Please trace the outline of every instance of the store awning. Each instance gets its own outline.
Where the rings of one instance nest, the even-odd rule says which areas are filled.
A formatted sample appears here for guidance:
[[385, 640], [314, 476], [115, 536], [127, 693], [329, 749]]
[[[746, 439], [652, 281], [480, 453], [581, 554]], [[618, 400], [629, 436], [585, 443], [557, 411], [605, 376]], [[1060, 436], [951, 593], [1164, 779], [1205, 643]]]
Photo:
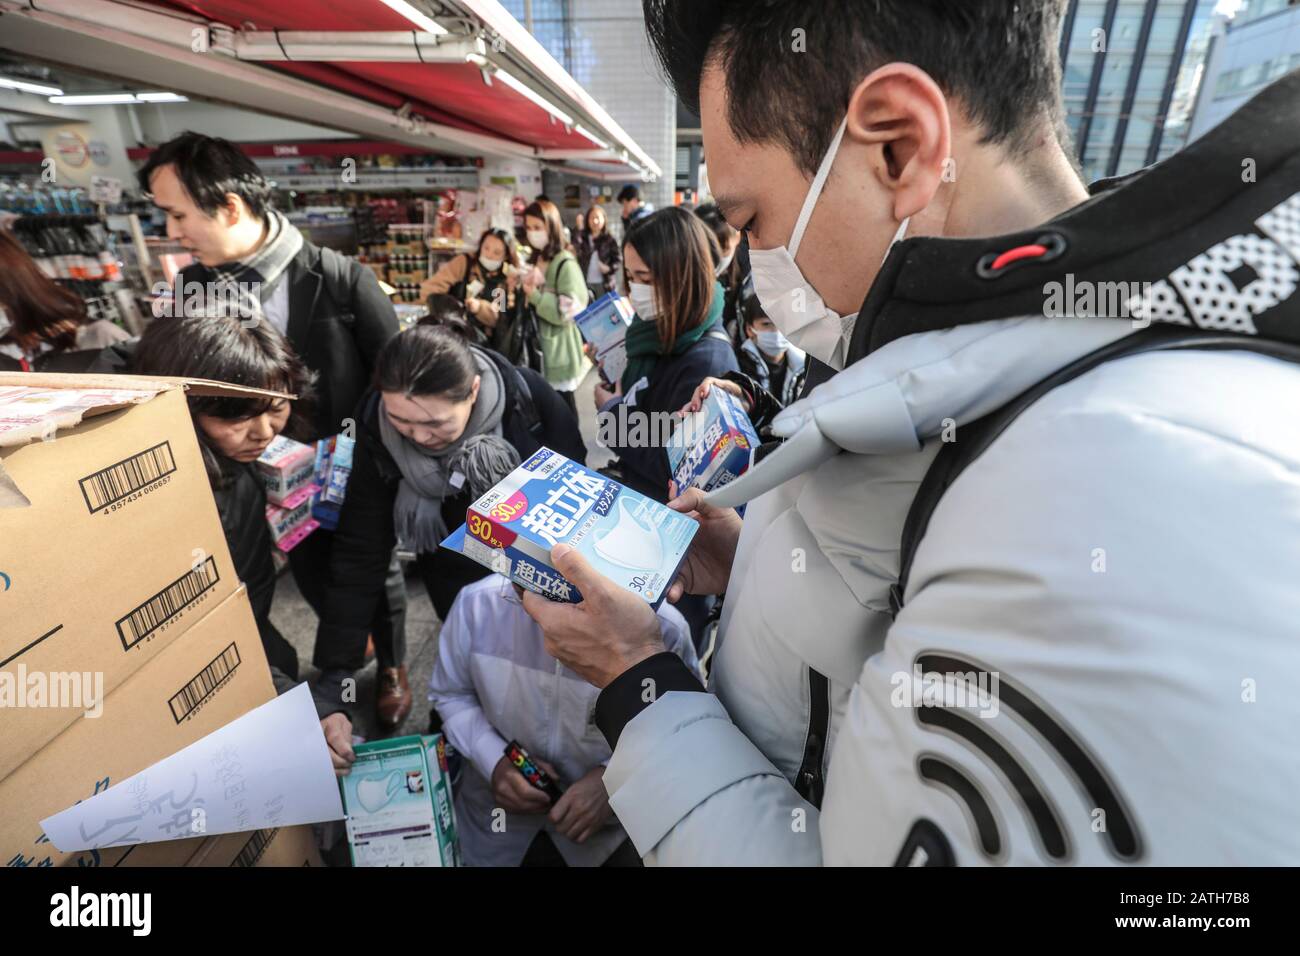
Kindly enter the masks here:
[[[252, 88], [264, 77], [269, 95], [235, 104], [275, 111], [296, 100], [301, 104], [285, 116], [321, 115], [320, 93], [332, 96], [334, 127], [374, 136], [386, 122], [385, 138], [445, 151], [455, 143], [461, 153], [533, 157], [589, 175], [653, 178], [662, 173], [658, 166], [569, 74], [494, 0], [461, 0], [448, 4], [460, 14], [439, 24], [403, 0], [147, 0], [147, 4], [99, 0], [1, 0], [0, 9], [13, 12], [6, 25], [28, 18], [37, 33], [57, 29], [79, 32], [89, 40], [129, 47], [140, 59], [140, 81], [152, 81], [157, 71], [146, 69], [145, 55], [160, 55], [192, 70], [172, 70], [169, 88], [200, 97], [230, 98], [230, 84], [241, 79]], [[122, 75], [130, 79], [138, 58], [125, 51], [119, 62]], [[339, 109], [346, 101], [357, 110]]]

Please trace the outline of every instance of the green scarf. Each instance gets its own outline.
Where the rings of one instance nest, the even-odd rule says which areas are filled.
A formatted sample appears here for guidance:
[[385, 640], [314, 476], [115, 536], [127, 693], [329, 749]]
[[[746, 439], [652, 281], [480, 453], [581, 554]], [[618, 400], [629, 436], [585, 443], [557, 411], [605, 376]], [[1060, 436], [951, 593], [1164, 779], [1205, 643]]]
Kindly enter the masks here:
[[663, 352], [656, 322], [635, 318], [627, 330], [625, 341], [628, 363], [620, 381], [623, 394], [627, 394], [635, 383], [652, 372], [659, 359], [668, 356], [681, 356], [712, 330], [721, 326], [721, 318], [725, 302], [725, 293], [720, 283], [715, 282], [711, 304], [708, 314], [700, 324], [681, 333], [668, 352]]

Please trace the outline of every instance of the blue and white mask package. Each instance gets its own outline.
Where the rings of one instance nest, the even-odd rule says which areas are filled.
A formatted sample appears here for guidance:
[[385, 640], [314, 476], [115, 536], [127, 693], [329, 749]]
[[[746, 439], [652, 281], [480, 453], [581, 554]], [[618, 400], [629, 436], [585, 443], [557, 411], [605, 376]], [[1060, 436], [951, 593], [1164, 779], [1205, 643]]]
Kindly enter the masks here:
[[461, 553], [526, 588], [557, 600], [576, 602], [583, 599], [577, 588], [556, 571], [550, 560], [551, 547], [562, 542], [578, 549], [596, 570], [620, 586], [640, 595], [656, 609], [673, 579], [698, 526], [695, 520], [679, 513], [561, 455], [543, 447], [468, 508], [466, 523], [442, 542], [442, 546]]

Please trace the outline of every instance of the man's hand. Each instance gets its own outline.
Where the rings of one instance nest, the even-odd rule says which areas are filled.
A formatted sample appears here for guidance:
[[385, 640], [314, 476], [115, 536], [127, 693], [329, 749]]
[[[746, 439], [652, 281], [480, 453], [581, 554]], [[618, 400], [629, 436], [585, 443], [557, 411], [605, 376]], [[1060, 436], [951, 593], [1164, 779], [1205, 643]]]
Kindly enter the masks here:
[[352, 747], [352, 723], [344, 713], [335, 713], [321, 720], [320, 724], [330, 751], [331, 760], [336, 775], [341, 776], [348, 774], [355, 759], [355, 754]]
[[752, 406], [746, 397], [741, 386], [734, 382], [713, 377], [706, 377], [697, 388], [691, 399], [680, 410], [683, 415], [689, 414], [699, 411], [704, 400], [712, 387], [716, 387], [731, 394], [737, 398], [748, 413], [752, 411]]
[[543, 630], [545, 650], [596, 687], [603, 688], [630, 667], [665, 650], [657, 617], [643, 598], [615, 584], [595, 570], [577, 550], [559, 543], [551, 551], [552, 566], [581, 592], [583, 600], [577, 604], [553, 602], [530, 591], [523, 595], [524, 608]]
[[549, 814], [549, 819], [561, 834], [577, 843], [583, 843], [610, 819], [612, 814], [603, 780], [604, 767], [598, 766], [570, 786], [552, 808]]
[[[667, 502], [669, 507], [696, 519], [700, 526], [679, 569], [677, 578], [669, 588], [667, 595], [669, 601], [675, 603], [686, 593], [702, 595], [719, 594], [726, 589], [735, 557], [742, 524], [742, 520], [734, 509], [714, 507], [703, 503], [704, 492], [697, 488], [688, 488], [684, 493]], [[670, 483], [670, 495], [676, 495], [675, 483]]]
[[[544, 792], [533, 787], [510, 761], [503, 755], [493, 769], [491, 783], [492, 792], [497, 805], [511, 813], [535, 815], [546, 813], [550, 807], [550, 799]], [[550, 766], [534, 758], [540, 767], [555, 779], [554, 771]]]

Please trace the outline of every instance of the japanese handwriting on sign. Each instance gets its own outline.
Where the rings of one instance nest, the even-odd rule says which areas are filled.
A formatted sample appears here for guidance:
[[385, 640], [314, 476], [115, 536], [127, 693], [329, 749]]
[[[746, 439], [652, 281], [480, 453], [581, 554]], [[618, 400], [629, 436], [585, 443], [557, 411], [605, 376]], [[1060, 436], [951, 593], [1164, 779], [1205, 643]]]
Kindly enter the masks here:
[[[144, 795], [147, 785], [138, 791], [134, 790], [137, 810], [136, 814], [108, 819], [98, 830], [88, 833], [84, 821], [79, 826], [81, 838], [88, 842], [94, 841], [93, 848], [134, 842], [139, 822], [146, 816], [152, 814], [165, 815], [170, 811], [170, 819], [160, 824], [161, 828], [168, 832], [187, 823], [190, 817], [189, 805], [198, 791], [198, 774], [194, 773], [190, 793], [178, 799], [174, 788], [152, 800], [145, 800]], [[106, 838], [97, 840], [102, 835], [120, 827], [114, 834]], [[164, 810], [164, 803], [170, 805]], [[196, 803], [203, 803], [201, 798]]]

